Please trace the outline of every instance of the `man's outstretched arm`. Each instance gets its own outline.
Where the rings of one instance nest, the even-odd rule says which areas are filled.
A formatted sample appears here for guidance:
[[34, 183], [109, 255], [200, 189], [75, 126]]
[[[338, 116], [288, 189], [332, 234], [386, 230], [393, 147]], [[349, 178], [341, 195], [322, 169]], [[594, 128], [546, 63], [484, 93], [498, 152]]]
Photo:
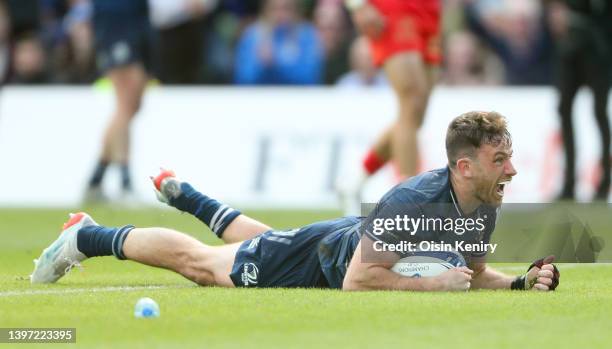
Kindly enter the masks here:
[[499, 289], [534, 290], [547, 291], [555, 289], [559, 281], [559, 272], [552, 263], [554, 257], [551, 256], [534, 262], [526, 274], [517, 277], [504, 274], [488, 266], [483, 262], [474, 262], [469, 265], [474, 271], [473, 279], [471, 285], [471, 289]]
[[406, 277], [389, 270], [398, 259], [394, 253], [388, 252], [387, 253], [377, 252], [375, 259], [374, 257], [370, 263], [364, 255], [371, 256], [372, 251], [372, 240], [364, 236], [357, 247], [349, 265], [343, 284], [343, 290], [350, 291], [383, 290], [440, 291], [464, 291], [470, 288], [471, 275], [472, 271], [466, 267], [452, 269], [443, 273], [436, 277], [412, 278]]
[[486, 263], [474, 263], [469, 266], [474, 269], [474, 273], [473, 280], [471, 286], [472, 289], [510, 289], [511, 284], [515, 279], [515, 277], [507, 275], [495, 270], [492, 268], [487, 266]]

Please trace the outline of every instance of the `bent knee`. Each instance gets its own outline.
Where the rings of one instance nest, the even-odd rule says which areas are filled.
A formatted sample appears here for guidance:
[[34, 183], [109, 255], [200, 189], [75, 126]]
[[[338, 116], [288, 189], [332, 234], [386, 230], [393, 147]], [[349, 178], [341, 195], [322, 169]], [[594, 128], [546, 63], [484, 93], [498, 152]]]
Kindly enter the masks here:
[[179, 265], [178, 269], [179, 273], [188, 279], [202, 286], [210, 286], [215, 284], [214, 274], [206, 264], [205, 260], [200, 253], [193, 251], [186, 251], [178, 253], [177, 260], [179, 261]]
[[213, 273], [207, 270], [200, 268], [196, 266], [184, 266], [180, 271], [181, 275], [201, 286], [210, 286], [215, 285], [215, 281]]

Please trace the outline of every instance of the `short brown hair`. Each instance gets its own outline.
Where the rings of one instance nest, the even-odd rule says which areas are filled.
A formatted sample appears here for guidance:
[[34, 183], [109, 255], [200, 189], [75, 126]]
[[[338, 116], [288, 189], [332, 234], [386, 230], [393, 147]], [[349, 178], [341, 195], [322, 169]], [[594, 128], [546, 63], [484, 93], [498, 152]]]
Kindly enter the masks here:
[[446, 149], [449, 166], [454, 167], [458, 159], [466, 156], [471, 158], [475, 157], [477, 149], [486, 144], [496, 146], [503, 142], [512, 145], [511, 135], [507, 129], [507, 123], [506, 118], [497, 112], [472, 111], [463, 114], [455, 118], [449, 125], [446, 136]]

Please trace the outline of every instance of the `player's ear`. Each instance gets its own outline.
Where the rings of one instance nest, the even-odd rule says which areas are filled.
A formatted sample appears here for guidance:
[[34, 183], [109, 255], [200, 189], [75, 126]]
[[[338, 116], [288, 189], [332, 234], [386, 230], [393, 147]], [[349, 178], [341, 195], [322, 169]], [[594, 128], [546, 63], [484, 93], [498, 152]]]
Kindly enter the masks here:
[[472, 168], [473, 168], [471, 159], [467, 157], [465, 157], [457, 160], [456, 165], [456, 167], [459, 173], [464, 177], [471, 178], [473, 174], [472, 172]]

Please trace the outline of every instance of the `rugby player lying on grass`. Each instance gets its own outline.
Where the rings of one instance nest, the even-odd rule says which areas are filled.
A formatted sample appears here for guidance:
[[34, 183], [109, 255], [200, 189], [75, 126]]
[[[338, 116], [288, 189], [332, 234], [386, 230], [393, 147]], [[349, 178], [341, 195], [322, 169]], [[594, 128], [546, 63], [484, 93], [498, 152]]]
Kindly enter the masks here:
[[[511, 161], [511, 140], [504, 117], [494, 112], [470, 112], [455, 118], [450, 124], [445, 138], [449, 166], [413, 177], [391, 189], [380, 201], [368, 217], [345, 217], [316, 223], [294, 230], [278, 231], [198, 192], [186, 182], [179, 181], [171, 171], [162, 171], [153, 181], [160, 200], [184, 212], [190, 213], [207, 225], [226, 244], [222, 246], [209, 246], [188, 235], [165, 228], [135, 228], [131, 226], [112, 228], [99, 225], [87, 214], [79, 213], [71, 216], [59, 238], [48, 247], [35, 262], [35, 269], [31, 277], [32, 283], [52, 283], [59, 279], [75, 265], [87, 258], [113, 255], [119, 259], [127, 259], [151, 266], [172, 270], [200, 285], [232, 287], [327, 287], [348, 290], [385, 290], [450, 291], [483, 288], [491, 289], [554, 290], [558, 284], [559, 274], [550, 257], [529, 266], [527, 274], [517, 277], [507, 276], [486, 266], [484, 258], [485, 253], [462, 253], [468, 265], [451, 269], [435, 277], [409, 278], [389, 270], [401, 256], [392, 252], [377, 253], [376, 258], [366, 257], [376, 240], [389, 242], [399, 237], [392, 232], [374, 233], [369, 227], [374, 219], [404, 213], [421, 217], [421, 212], [411, 210], [401, 212], [402, 207], [442, 207], [436, 214], [451, 218], [488, 216], [487, 223], [480, 231], [453, 236], [466, 241], [489, 242], [504, 193], [504, 188], [516, 173]], [[418, 231], [413, 238], [429, 239]]]

